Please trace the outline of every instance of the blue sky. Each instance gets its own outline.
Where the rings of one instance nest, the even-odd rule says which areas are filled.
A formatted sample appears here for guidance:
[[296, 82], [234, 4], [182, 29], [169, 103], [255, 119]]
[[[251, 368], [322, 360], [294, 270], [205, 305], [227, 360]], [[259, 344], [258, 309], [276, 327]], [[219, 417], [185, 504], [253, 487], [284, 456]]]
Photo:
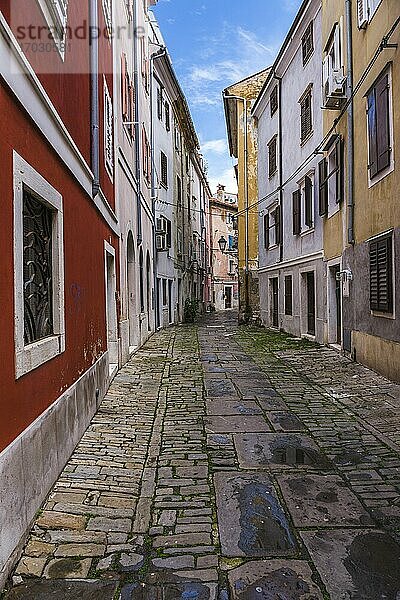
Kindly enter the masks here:
[[249, 5], [242, 0], [160, 0], [153, 9], [158, 21], [170, 53], [176, 73], [187, 97], [205, 158], [208, 164], [209, 178], [213, 193], [218, 182], [225, 184], [229, 191], [237, 191], [233, 169], [234, 159], [230, 158], [227, 147], [225, 122], [221, 94], [223, 89], [233, 83], [272, 64], [274, 59], [300, 5], [301, 0], [253, 0]]

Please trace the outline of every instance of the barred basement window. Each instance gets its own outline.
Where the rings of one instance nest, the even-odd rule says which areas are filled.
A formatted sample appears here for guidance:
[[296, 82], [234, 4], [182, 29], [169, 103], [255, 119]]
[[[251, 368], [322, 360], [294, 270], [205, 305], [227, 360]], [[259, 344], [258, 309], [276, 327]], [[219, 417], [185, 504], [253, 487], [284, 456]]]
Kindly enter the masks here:
[[53, 222], [53, 211], [46, 205], [38, 200], [28, 191], [24, 189], [23, 198], [23, 272], [24, 306], [24, 341], [26, 345], [47, 337], [53, 335], [53, 295], [52, 254], [53, 236], [52, 232]]
[[392, 312], [393, 308], [393, 276], [392, 253], [392, 236], [388, 235], [370, 243], [370, 306], [371, 310], [381, 312]]
[[277, 110], [278, 108], [278, 86], [275, 86], [272, 91], [270, 97], [270, 106], [271, 118]]
[[312, 132], [312, 91], [311, 86], [305, 93], [300, 100], [301, 112], [301, 141], [302, 143], [309, 137]]
[[309, 25], [308, 25], [302, 38], [302, 52], [303, 66], [306, 64], [313, 53], [314, 49], [313, 36], [313, 21], [311, 21]]
[[161, 153], [161, 182], [163, 186], [167, 187], [168, 185], [168, 168], [167, 157], [162, 151]]

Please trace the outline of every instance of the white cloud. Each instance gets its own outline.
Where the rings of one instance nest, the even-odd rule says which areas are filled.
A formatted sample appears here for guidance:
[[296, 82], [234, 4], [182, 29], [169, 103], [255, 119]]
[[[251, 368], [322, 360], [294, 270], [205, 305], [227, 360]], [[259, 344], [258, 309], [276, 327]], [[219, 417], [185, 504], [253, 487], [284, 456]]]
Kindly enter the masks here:
[[215, 195], [217, 191], [218, 184], [222, 184], [226, 187], [226, 191], [232, 193], [237, 193], [237, 183], [234, 169], [232, 167], [222, 172], [219, 176], [215, 177], [209, 177], [209, 182], [212, 193]]
[[225, 139], [218, 139], [214, 140], [210, 140], [202, 144], [201, 146], [204, 153], [208, 153], [225, 154], [227, 151], [227, 143]]

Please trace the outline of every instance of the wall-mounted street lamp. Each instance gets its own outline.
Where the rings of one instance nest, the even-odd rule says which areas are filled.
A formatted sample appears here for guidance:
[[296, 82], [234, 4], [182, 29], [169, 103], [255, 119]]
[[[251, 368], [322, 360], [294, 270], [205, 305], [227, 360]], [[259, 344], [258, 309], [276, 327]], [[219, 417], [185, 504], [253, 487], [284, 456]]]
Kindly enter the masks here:
[[218, 241], [218, 244], [221, 252], [224, 253], [226, 249], [227, 245], [227, 241], [222, 235]]

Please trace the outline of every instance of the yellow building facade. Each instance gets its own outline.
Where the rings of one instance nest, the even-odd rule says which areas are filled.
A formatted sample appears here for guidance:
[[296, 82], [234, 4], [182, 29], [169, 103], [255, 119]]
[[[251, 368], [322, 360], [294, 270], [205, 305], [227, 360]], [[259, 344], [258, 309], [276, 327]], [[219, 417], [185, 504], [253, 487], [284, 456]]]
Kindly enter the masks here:
[[223, 93], [230, 154], [237, 159], [236, 173], [238, 185], [238, 253], [239, 299], [239, 321], [258, 320], [259, 314], [258, 257], [258, 187], [257, 164], [257, 130], [251, 115], [252, 106], [260, 91], [269, 73], [268, 68], [226, 88]]

